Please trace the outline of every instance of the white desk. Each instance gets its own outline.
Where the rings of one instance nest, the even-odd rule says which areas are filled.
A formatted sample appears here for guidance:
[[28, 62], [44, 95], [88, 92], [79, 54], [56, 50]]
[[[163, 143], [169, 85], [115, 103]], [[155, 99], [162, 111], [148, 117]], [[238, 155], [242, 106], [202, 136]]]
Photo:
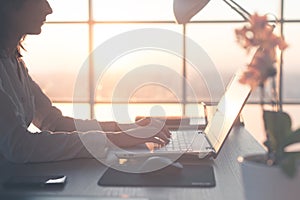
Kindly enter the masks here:
[[3, 188], [1, 184], [0, 189], [0, 199], [10, 199], [7, 197], [3, 197], [3, 195], [21, 195], [23, 199], [28, 200], [45, 199], [49, 200], [56, 199], [64, 200], [75, 199], [107, 199], [112, 200], [121, 198], [134, 199], [148, 199], [163, 200], [168, 199], [172, 200], [176, 199], [181, 200], [186, 199], [229, 200], [243, 200], [243, 188], [241, 180], [240, 169], [237, 160], [237, 156], [253, 153], [264, 152], [263, 147], [242, 127], [236, 127], [231, 132], [218, 156], [213, 162], [216, 181], [216, 187], [210, 188], [195, 188], [139, 187], [101, 187], [96, 184], [106, 168], [98, 160], [90, 159], [80, 159], [53, 163], [31, 164], [26, 164], [18, 165], [9, 163], [2, 159], [0, 163], [0, 180], [1, 182], [11, 175], [34, 175], [57, 174], [63, 174], [68, 176], [68, 182], [62, 191], [30, 191], [8, 190]]

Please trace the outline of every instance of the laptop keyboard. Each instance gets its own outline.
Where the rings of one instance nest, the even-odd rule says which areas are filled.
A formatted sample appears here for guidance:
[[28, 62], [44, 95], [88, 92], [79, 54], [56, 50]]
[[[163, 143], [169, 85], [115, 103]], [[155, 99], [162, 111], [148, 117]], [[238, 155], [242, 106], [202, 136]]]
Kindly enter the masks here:
[[192, 144], [194, 140], [195, 137], [198, 133], [194, 131], [190, 131], [184, 130], [186, 131], [180, 131], [172, 132], [172, 136], [170, 142], [165, 146], [159, 148], [154, 151], [157, 151], [159, 150], [164, 151], [176, 151], [185, 152], [192, 151]]

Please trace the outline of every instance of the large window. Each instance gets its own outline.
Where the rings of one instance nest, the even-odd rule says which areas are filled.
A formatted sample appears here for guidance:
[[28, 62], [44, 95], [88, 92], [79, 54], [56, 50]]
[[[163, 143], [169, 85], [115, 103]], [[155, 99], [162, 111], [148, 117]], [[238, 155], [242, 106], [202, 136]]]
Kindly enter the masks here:
[[[234, 28], [240, 28], [244, 23], [242, 19], [221, 0], [213, 0], [185, 26], [174, 23], [172, 0], [48, 0], [54, 11], [48, 18], [48, 22], [44, 25], [42, 34], [37, 36], [28, 36], [24, 45], [27, 50], [24, 57], [32, 76], [57, 106], [61, 108], [65, 114], [73, 116], [79, 114], [84, 118], [95, 118], [103, 120], [115, 120], [114, 107], [130, 110], [128, 118], [133, 119], [136, 115], [163, 114], [173, 115], [186, 114], [193, 114], [198, 102], [205, 101], [217, 101], [222, 94], [222, 86], [212, 90], [212, 86], [208, 86], [208, 77], [214, 77], [217, 70], [225, 86], [236, 70], [246, 65], [251, 59], [236, 43], [234, 33]], [[271, 0], [235, 0], [250, 12], [257, 12], [261, 14], [271, 13], [277, 16], [281, 24], [278, 24], [278, 30], [282, 29], [287, 41], [290, 45], [283, 56], [283, 97], [284, 103], [300, 103], [300, 95], [297, 85], [299, 81], [300, 70], [298, 63], [300, 25], [300, 13], [296, 10], [297, 5], [296, 1]], [[129, 31], [145, 29], [146, 28], [166, 30], [182, 35], [176, 41], [172, 40], [172, 48], [179, 49], [179, 56], [168, 51], [148, 48], [133, 49], [112, 59], [104, 74], [99, 72], [98, 60], [101, 55], [91, 53], [111, 41]], [[194, 50], [193, 44], [199, 45], [204, 50], [200, 56], [206, 53], [211, 62], [206, 67], [214, 66], [216, 70], [212, 74], [201, 72], [197, 74], [187, 58], [198, 54]], [[136, 40], [124, 40], [122, 44], [132, 45]], [[249, 102], [257, 102], [254, 93]], [[188, 37], [192, 43], [184, 42], [184, 36]], [[135, 39], [148, 41], [150, 37]], [[114, 51], [116, 44], [112, 44], [110, 51]], [[109, 52], [104, 52], [103, 59], [106, 59]], [[75, 106], [81, 112], [74, 111]], [[181, 77], [185, 77], [187, 81], [183, 81]]]

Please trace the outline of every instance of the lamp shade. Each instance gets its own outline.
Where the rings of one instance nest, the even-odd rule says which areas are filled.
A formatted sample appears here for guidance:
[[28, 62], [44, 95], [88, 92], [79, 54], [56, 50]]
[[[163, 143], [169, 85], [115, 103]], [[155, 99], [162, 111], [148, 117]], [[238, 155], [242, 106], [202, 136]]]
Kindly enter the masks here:
[[207, 4], [210, 0], [174, 0], [173, 3], [173, 10], [176, 20], [177, 23], [180, 24], [184, 24], [190, 21], [190, 19], [206, 6]]

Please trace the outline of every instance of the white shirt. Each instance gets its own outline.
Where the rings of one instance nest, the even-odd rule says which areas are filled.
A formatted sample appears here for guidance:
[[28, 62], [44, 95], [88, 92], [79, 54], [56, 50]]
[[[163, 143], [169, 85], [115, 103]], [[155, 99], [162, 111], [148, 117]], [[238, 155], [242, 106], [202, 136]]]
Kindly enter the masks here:
[[[21, 163], [30, 162], [43, 162], [54, 161], [85, 157], [100, 157], [104, 156], [107, 143], [106, 136], [96, 120], [79, 120], [63, 116], [60, 110], [53, 106], [49, 98], [45, 95], [37, 84], [32, 80], [24, 63], [20, 58], [4, 56], [6, 54], [0, 52], [0, 153], [9, 161]], [[29, 132], [27, 128], [32, 123], [42, 131], [35, 133]]]

